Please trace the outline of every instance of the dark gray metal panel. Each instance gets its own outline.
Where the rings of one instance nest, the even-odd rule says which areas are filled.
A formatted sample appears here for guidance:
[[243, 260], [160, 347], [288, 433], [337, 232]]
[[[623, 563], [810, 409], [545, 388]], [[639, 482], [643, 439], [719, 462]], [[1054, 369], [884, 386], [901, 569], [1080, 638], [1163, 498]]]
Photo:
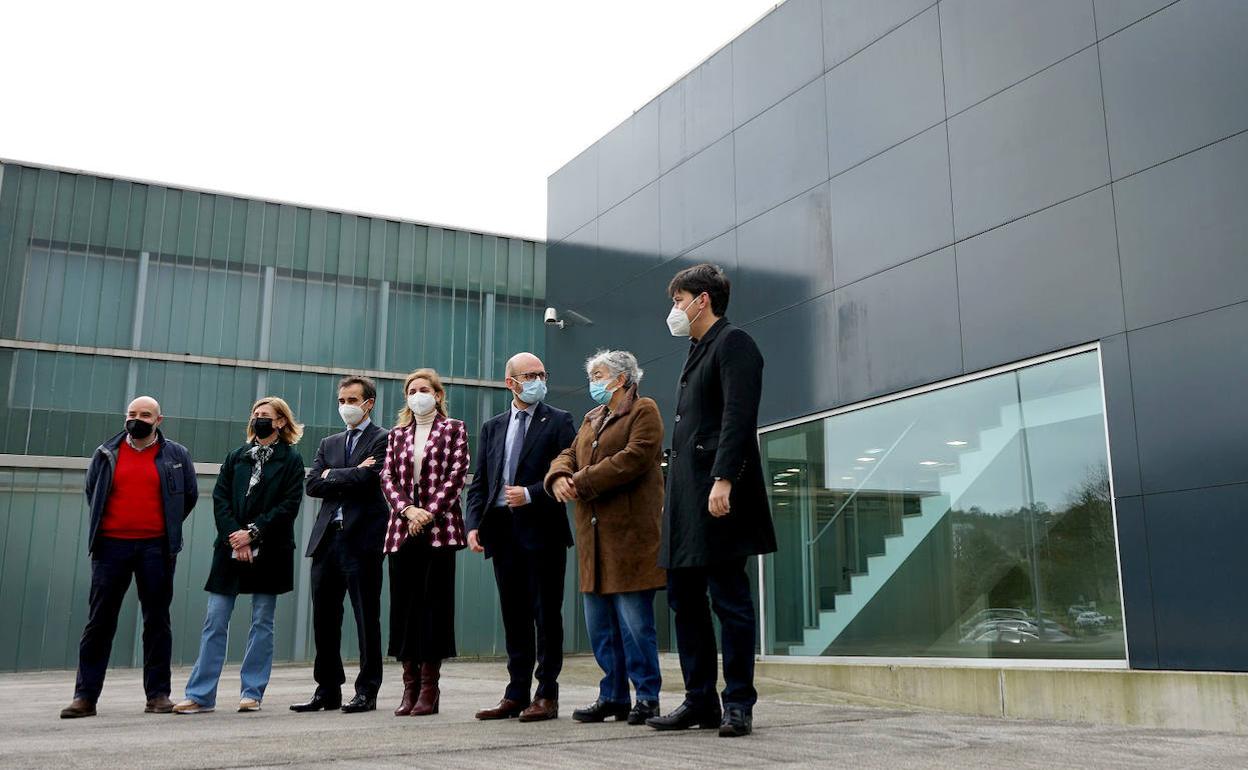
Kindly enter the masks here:
[[1114, 183], [1128, 328], [1136, 328], [1248, 299], [1248, 134], [1242, 134]]
[[765, 110], [823, 73], [820, 0], [788, 0], [741, 34], [732, 44], [734, 126], [739, 126]]
[[665, 256], [675, 256], [731, 229], [735, 222], [733, 136], [727, 136], [665, 174], [660, 180], [661, 228], [661, 248]]
[[642, 363], [645, 374], [639, 391], [654, 399], [658, 405], [665, 427], [663, 446], [670, 448], [679, 378], [687, 357], [687, 350], [682, 348], [658, 359], [653, 359]]
[[665, 173], [677, 164], [728, 134], [732, 128], [732, 48], [728, 45], [658, 97], [660, 173]]
[[760, 408], [759, 423], [764, 425], [812, 413], [838, 402], [835, 347], [836, 343], [836, 314], [833, 293], [828, 293], [745, 326], [763, 351], [765, 362], [763, 388], [764, 397]]
[[878, 39], [934, 4], [933, 0], [891, 0], [885, 3], [878, 0], [823, 0], [824, 69], [830, 69], [865, 48]]
[[597, 147], [595, 143], [548, 177], [547, 241], [552, 243], [565, 237], [596, 217], [598, 212], [597, 195], [598, 188]]
[[651, 101], [598, 141], [598, 204], [600, 212], [606, 211], [659, 176], [659, 109], [657, 101]]
[[732, 279], [742, 290], [731, 304], [733, 321], [743, 324], [784, 307], [796, 304], [833, 288], [832, 241], [830, 226], [828, 187], [824, 184], [739, 226], [736, 233], [737, 253], [742, 264]]
[[842, 402], [849, 403], [954, 376], [962, 372], [953, 248], [949, 247], [836, 291], [838, 349], [836, 362], [839, 396]]
[[1145, 520], [1143, 500], [1139, 497], [1120, 497], [1115, 500], [1115, 512], [1121, 582], [1124, 604], [1123, 610], [1131, 668], [1155, 669], [1159, 666], [1151, 571], [1149, 556], [1149, 537]]
[[940, 33], [936, 9], [932, 8], [825, 75], [828, 121], [829, 168], [833, 175], [944, 120], [945, 115], [940, 67]]
[[547, 297], [552, 305], [561, 306], [579, 304], [601, 292], [604, 288], [594, 282], [593, 278], [602, 273], [599, 265], [597, 248], [598, 236], [598, 220], [593, 220], [562, 241], [547, 246], [547, 256], [549, 267], [547, 275]]
[[1244, 96], [1248, 73], [1248, 44], [1244, 43], [1248, 23], [1248, 4], [1239, 0], [1204, 0], [1176, 3], [1102, 42], [1100, 47], [1113, 175], [1116, 179], [1248, 128], [1248, 100]]
[[1135, 496], [1141, 494], [1138, 441], [1137, 442], [1130, 364], [1126, 334], [1115, 334], [1100, 340], [1101, 364], [1112, 470], [1113, 493], [1118, 497]]
[[706, 262], [718, 265], [728, 273], [731, 282], [737, 277], [738, 261], [737, 231], [733, 230], [701, 245], [685, 254], [686, 262], [694, 264]]
[[954, 195], [955, 229], [959, 240], [1065, 199], [1075, 196], [1108, 182], [1109, 175], [1104, 126], [1095, 49], [1087, 50], [949, 120], [951, 169]]
[[743, 222], [828, 179], [825, 98], [823, 83], [818, 79], [735, 131], [736, 205], [737, 222]]
[[1248, 485], [1234, 485], [1145, 496], [1144, 501], [1146, 526], [1150, 545], [1151, 586], [1154, 603], [1159, 664], [1162, 669], [1214, 670], [1248, 670], [1248, 620], [1244, 612], [1244, 587], [1248, 582], [1248, 560], [1243, 559], [1243, 545], [1248, 539]]
[[610, 281], [624, 281], [658, 265], [663, 261], [660, 248], [660, 214], [659, 185], [657, 180], [601, 215], [598, 220], [598, 235], [599, 261], [593, 266], [594, 270], [581, 290], [596, 291], [593, 287], [603, 286], [605, 277], [602, 271], [604, 265], [610, 265]]
[[1093, 0], [1099, 37], [1104, 38], [1175, 2], [1177, 0]]
[[956, 246], [965, 368], [974, 371], [1098, 339], [1125, 330], [1111, 196], [1106, 187], [962, 242]]
[[1248, 428], [1248, 413], [1244, 398], [1248, 386], [1248, 302], [1128, 333], [1143, 491], [1149, 493], [1248, 481], [1248, 453], [1244, 449]]
[[955, 114], [1095, 42], [1092, 0], [991, 0], [943, 0], [939, 6], [948, 112]]
[[952, 243], [953, 231], [946, 130], [940, 125], [836, 177], [831, 180], [833, 253], [837, 286], [845, 285]]

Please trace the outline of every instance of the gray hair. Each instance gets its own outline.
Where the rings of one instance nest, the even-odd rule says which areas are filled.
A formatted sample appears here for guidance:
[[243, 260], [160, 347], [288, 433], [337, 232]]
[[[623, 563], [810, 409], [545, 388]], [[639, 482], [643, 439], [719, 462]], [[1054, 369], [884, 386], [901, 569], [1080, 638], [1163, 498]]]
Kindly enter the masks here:
[[587, 375], [591, 373], [594, 369], [600, 366], [606, 368], [612, 378], [622, 373], [626, 374], [624, 386], [640, 383], [645, 372], [639, 367], [636, 357], [630, 352], [619, 350], [600, 350], [587, 359], [585, 366]]

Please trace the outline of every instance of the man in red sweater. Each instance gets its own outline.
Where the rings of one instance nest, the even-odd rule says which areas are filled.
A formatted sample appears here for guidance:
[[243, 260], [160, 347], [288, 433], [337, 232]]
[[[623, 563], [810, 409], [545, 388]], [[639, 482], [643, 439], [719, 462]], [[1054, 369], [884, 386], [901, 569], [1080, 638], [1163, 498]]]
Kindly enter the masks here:
[[80, 643], [79, 667], [73, 703], [61, 711], [61, 718], [93, 717], [103, 684], [122, 603], [134, 577], [144, 620], [144, 683], [147, 713], [170, 713], [173, 707], [169, 697], [172, 638], [169, 613], [176, 556], [182, 545], [182, 523], [195, 504], [198, 493], [193, 461], [185, 447], [166, 439], [158, 428], [163, 420], [158, 402], [147, 396], [136, 398], [127, 408], [124, 430], [97, 447], [87, 474], [86, 491], [90, 507], [89, 552], [92, 557], [89, 618]]

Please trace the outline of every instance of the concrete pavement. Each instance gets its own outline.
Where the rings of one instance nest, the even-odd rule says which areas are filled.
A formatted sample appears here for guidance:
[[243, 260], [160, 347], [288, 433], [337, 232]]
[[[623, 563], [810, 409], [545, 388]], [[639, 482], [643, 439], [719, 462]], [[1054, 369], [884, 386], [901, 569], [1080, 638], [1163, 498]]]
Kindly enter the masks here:
[[[398, 699], [398, 668], [388, 666], [378, 712], [358, 715], [291, 713], [286, 706], [312, 693], [310, 666], [277, 667], [260, 713], [237, 714], [237, 667], [227, 667], [216, 712], [198, 716], [144, 715], [140, 671], [112, 670], [99, 706], [99, 717], [62, 721], [56, 716], [72, 695], [72, 671], [0, 675], [0, 767], [106, 767], [217, 768], [275, 766], [326, 767], [550, 768], [791, 767], [914, 768], [1041, 768], [1064, 767], [1129, 768], [1248, 768], [1248, 737], [1191, 731], [1111, 727], [959, 716], [902, 708], [806, 686], [762, 679], [753, 737], [720, 740], [714, 732], [664, 733], [620, 723], [581, 725], [570, 720], [572, 708], [594, 699], [598, 674], [591, 658], [571, 658], [562, 677], [561, 716], [557, 721], [524, 725], [514, 720], [479, 724], [472, 716], [475, 709], [496, 702], [506, 676], [501, 662], [454, 662], [445, 666], [441, 714], [426, 718], [395, 718], [389, 713]], [[679, 674], [672, 659], [664, 659], [664, 707], [679, 704]], [[189, 670], [174, 670], [175, 701]]]

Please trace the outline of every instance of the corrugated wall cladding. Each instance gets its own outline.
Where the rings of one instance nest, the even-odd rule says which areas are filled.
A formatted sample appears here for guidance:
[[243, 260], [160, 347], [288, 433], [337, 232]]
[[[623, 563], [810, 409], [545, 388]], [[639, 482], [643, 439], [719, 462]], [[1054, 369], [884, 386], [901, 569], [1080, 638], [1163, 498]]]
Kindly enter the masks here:
[[[312, 442], [339, 428], [333, 404], [336, 374], [357, 371], [403, 372], [428, 365], [460, 384], [451, 392], [456, 413], [473, 427], [505, 402], [505, 395], [474, 384], [497, 379], [510, 352], [543, 349], [540, 315], [546, 280], [544, 244], [521, 240], [6, 163], [0, 195], [0, 368], [11, 387], [0, 412], [0, 452], [86, 456], [115, 425], [119, 404], [136, 391], [156, 395], [199, 461], [217, 462], [232, 447], [253, 398], [268, 392], [285, 397], [309, 426]], [[379, 414], [399, 408], [396, 383], [383, 381]], [[126, 355], [102, 357], [98, 353], [115, 350]]]

